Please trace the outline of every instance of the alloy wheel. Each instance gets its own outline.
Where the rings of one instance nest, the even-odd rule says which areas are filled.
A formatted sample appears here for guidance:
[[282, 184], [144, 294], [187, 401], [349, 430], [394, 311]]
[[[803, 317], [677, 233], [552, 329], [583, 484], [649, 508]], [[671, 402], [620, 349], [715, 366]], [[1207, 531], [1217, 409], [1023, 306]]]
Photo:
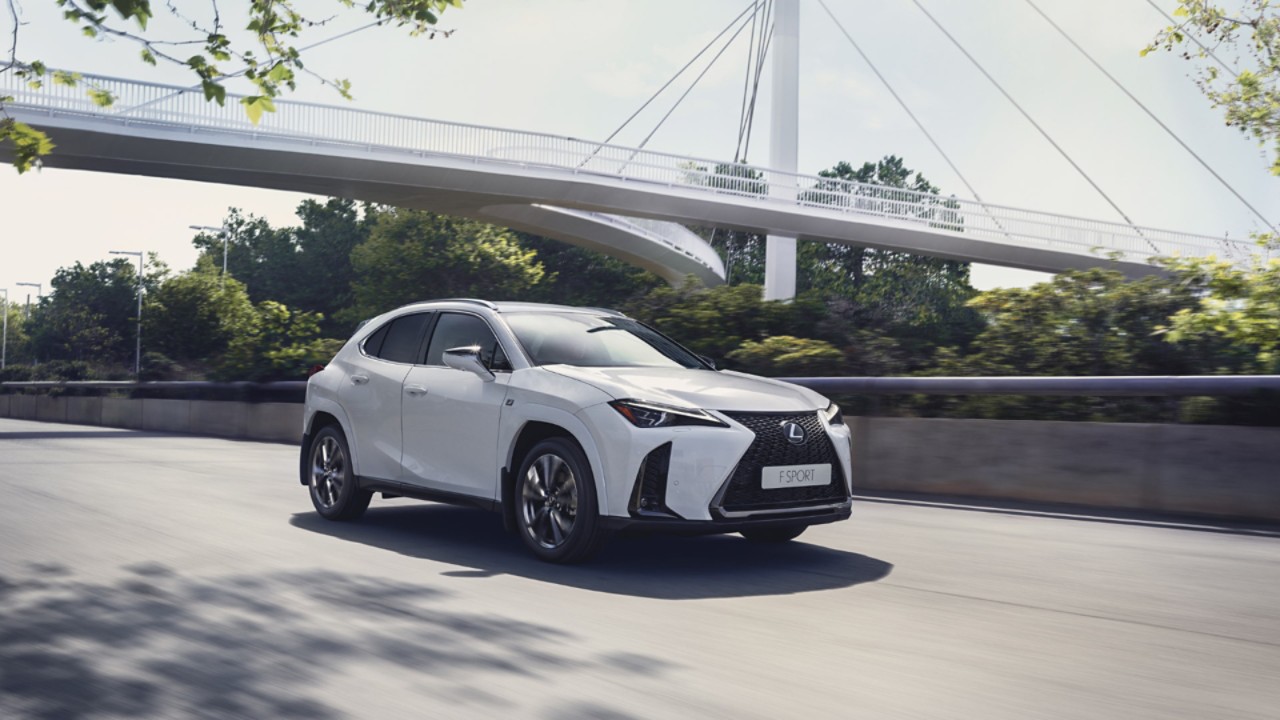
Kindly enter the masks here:
[[577, 480], [569, 464], [557, 455], [549, 453], [540, 456], [529, 465], [523, 486], [521, 506], [525, 529], [531, 539], [543, 548], [552, 549], [561, 547], [571, 536], [577, 520], [578, 500]]

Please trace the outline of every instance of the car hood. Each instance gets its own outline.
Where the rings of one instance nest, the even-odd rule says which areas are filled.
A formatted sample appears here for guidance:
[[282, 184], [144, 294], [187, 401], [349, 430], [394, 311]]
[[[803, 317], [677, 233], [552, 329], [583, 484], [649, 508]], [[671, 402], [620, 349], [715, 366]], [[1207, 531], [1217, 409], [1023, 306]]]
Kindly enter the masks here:
[[702, 369], [581, 367], [566, 365], [546, 365], [542, 369], [589, 384], [618, 399], [637, 399], [679, 406], [728, 411], [781, 412], [802, 412], [825, 408], [829, 403], [824, 397], [808, 389], [785, 382], [729, 371], [715, 371]]

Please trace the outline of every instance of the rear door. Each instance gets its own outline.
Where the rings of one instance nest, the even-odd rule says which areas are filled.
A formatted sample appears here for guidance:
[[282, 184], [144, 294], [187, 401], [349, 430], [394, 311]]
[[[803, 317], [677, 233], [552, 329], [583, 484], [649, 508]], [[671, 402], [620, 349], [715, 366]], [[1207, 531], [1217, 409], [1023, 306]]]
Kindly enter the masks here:
[[421, 356], [425, 333], [433, 314], [428, 312], [403, 315], [390, 321], [369, 336], [361, 345], [360, 353], [339, 393], [339, 400], [347, 414], [353, 437], [349, 438], [357, 463], [357, 471], [361, 476], [386, 480], [400, 480], [402, 443], [401, 410], [404, 380], [416, 359]]
[[[404, 380], [403, 421], [403, 481], [433, 489], [487, 498], [497, 498], [501, 464], [497, 447], [500, 416], [507, 393], [510, 374], [505, 353], [485, 320], [481, 316], [460, 312], [441, 312], [435, 324], [423, 364], [412, 368]], [[480, 345], [482, 357], [497, 377], [488, 383], [471, 372], [444, 366], [443, 354], [446, 349]]]

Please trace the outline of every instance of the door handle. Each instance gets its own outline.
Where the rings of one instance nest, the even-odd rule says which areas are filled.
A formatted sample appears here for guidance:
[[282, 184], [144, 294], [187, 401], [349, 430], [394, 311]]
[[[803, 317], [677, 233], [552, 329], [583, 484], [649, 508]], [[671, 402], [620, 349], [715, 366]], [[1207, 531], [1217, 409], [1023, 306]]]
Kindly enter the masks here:
[[369, 376], [361, 374], [350, 375], [351, 382], [356, 385], [361, 385], [366, 384], [369, 380]]
[[425, 387], [418, 385], [406, 385], [404, 389], [405, 393], [411, 396], [416, 397], [424, 395], [428, 393], [428, 391]]

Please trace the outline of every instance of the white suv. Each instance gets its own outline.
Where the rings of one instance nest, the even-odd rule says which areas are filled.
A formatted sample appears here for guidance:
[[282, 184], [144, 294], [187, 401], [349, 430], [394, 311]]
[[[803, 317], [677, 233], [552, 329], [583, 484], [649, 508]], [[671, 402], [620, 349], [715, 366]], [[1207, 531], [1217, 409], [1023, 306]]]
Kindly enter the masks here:
[[502, 512], [506, 523], [540, 559], [575, 563], [592, 555], [612, 530], [659, 530], [694, 534], [739, 532], [750, 540], [777, 542], [793, 539], [809, 525], [849, 518], [851, 437], [838, 408], [818, 393], [784, 382], [722, 370], [646, 325], [611, 310], [461, 299], [432, 301], [402, 307], [367, 322], [307, 385], [300, 470], [317, 511], [328, 520], [353, 519], [365, 511], [373, 493], [474, 505]]

